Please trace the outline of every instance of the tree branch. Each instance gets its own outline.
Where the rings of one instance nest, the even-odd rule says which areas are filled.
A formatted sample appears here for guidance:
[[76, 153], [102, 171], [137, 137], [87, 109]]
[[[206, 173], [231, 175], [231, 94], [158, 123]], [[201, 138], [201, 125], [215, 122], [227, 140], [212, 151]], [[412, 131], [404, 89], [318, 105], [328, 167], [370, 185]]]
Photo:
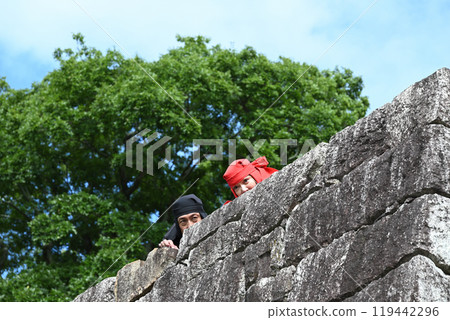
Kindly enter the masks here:
[[3, 202], [12, 207], [23, 216], [26, 220], [27, 221], [31, 221], [32, 219], [23, 211], [11, 202], [4, 199], [5, 198], [0, 198]]
[[136, 127], [136, 131], [133, 132], [125, 136], [123, 140], [123, 144], [126, 144], [126, 141], [132, 137], [134, 136], [141, 131], [143, 130], [137, 126], [136, 125], [136, 124], [131, 125], [134, 127]]
[[191, 165], [192, 161], [193, 161], [193, 157], [190, 156], [189, 159], [188, 165], [184, 168], [182, 174], [181, 172], [180, 181], [184, 181], [189, 175], [195, 167], [195, 165]]
[[140, 172], [140, 173], [134, 181], [131, 187], [127, 189], [127, 198], [129, 198], [134, 191], [138, 188], [141, 182], [146, 175], [146, 173], [144, 172]]
[[124, 167], [120, 167], [119, 170], [119, 184], [120, 190], [127, 198], [128, 200], [127, 192], [128, 188], [126, 184], [127, 178]]

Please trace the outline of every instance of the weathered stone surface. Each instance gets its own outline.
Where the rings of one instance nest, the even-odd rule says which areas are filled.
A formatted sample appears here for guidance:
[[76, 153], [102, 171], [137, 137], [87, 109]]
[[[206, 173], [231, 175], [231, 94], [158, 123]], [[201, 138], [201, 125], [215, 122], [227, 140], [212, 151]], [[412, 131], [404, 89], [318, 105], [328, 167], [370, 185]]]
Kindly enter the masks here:
[[413, 257], [410, 261], [406, 262], [390, 272], [380, 279], [374, 281], [361, 291], [344, 301], [363, 302], [379, 301], [396, 302], [434, 301], [439, 301], [450, 302], [450, 276], [446, 274], [433, 263], [433, 261], [426, 257], [419, 255]]
[[384, 153], [389, 147], [388, 135], [386, 131], [386, 118], [388, 112], [386, 108], [380, 108], [373, 111], [368, 117], [358, 120], [355, 125], [346, 128], [335, 135], [330, 139], [329, 148], [322, 173], [325, 179], [334, 178], [341, 178], [367, 159], [371, 159]]
[[395, 98], [390, 105], [385, 107], [387, 111], [387, 130], [392, 145], [399, 143], [416, 130], [417, 127], [429, 124], [444, 124], [448, 126], [450, 123], [450, 115], [448, 109], [450, 105], [450, 69], [446, 68], [442, 68], [426, 78], [414, 84], [405, 90]]
[[282, 227], [278, 227], [269, 234], [264, 236], [257, 242], [247, 247], [244, 252], [244, 260], [246, 281], [246, 285], [248, 286], [261, 278], [266, 278], [275, 275], [279, 269], [281, 269], [284, 265], [284, 230]]
[[154, 284], [151, 291], [137, 301], [140, 302], [151, 302], [174, 301], [186, 301], [185, 296], [188, 284], [187, 279], [187, 267], [182, 264], [178, 264], [165, 270], [161, 276]]
[[339, 284], [342, 282], [345, 274], [345, 262], [355, 235], [355, 232], [350, 232], [333, 242], [327, 247], [315, 253], [309, 255], [298, 264], [296, 273], [293, 282], [293, 288], [288, 297], [288, 301], [328, 301], [340, 297], [341, 293]]
[[197, 277], [189, 281], [185, 297], [185, 301], [226, 301], [231, 302], [244, 301], [245, 297], [245, 279], [244, 266], [242, 260], [243, 252], [237, 253], [227, 257], [223, 260], [219, 260], [214, 266]]
[[138, 260], [127, 264], [123, 268], [118, 271], [116, 278], [117, 278], [115, 286], [115, 291], [114, 289], [116, 301], [121, 302], [125, 302], [130, 301], [134, 296], [134, 288], [128, 284], [137, 282], [137, 270], [143, 265], [144, 261]]
[[[293, 289], [289, 295], [289, 301], [328, 301], [339, 300], [351, 294], [386, 272], [399, 265], [402, 260], [422, 252], [434, 257], [434, 261], [445, 268], [450, 268], [450, 233], [444, 230], [450, 230], [450, 199], [434, 194], [421, 196], [410, 203], [403, 204], [395, 213], [380, 220], [372, 225], [361, 228], [357, 232], [351, 231], [324, 248], [315, 253], [309, 255], [298, 264]], [[319, 289], [312, 283], [321, 284]]]
[[426, 193], [450, 194], [450, 129], [441, 125], [430, 125], [420, 129], [402, 144], [378, 157], [358, 167], [343, 178], [341, 183], [332, 185], [315, 192], [297, 206], [290, 215], [286, 228], [286, 258], [289, 264], [295, 264], [309, 253], [316, 251], [344, 233], [371, 223], [384, 213], [388, 213], [395, 209], [407, 199]]
[[450, 69], [442, 68], [430, 76], [411, 86], [389, 103], [371, 113], [368, 117], [361, 119], [354, 125], [343, 130], [332, 137], [324, 167], [323, 174], [326, 179], [338, 177], [342, 177], [366, 160], [376, 157], [405, 140], [419, 127], [434, 123], [443, 123], [450, 126], [450, 114], [448, 109], [450, 104]]
[[210, 268], [217, 260], [222, 259], [234, 252], [243, 244], [239, 241], [240, 221], [233, 221], [221, 227], [210, 237], [199, 243], [199, 245], [190, 251], [188, 262], [189, 267], [189, 277], [192, 278], [203, 272], [205, 270]]
[[154, 282], [159, 278], [164, 270], [175, 260], [178, 250], [170, 248], [158, 248], [160, 249], [155, 249], [149, 253], [144, 263], [139, 260], [127, 265], [119, 271], [117, 275], [116, 296], [116, 301], [123, 302], [136, 300], [149, 291]]
[[262, 194], [268, 194], [272, 196], [268, 201], [273, 202], [280, 211], [290, 211], [298, 198], [306, 186], [315, 176], [319, 175], [325, 159], [328, 149], [328, 143], [321, 143], [312, 150], [285, 167], [281, 170], [274, 174], [268, 179], [257, 185], [259, 192], [253, 192], [253, 197], [257, 197], [257, 193]]
[[111, 302], [115, 301], [114, 292], [114, 288], [116, 280], [116, 277], [110, 277], [103, 280], [99, 283], [92, 287], [88, 289], [84, 292], [76, 297], [73, 301], [76, 302]]
[[246, 301], [251, 301], [256, 302], [262, 301], [266, 302], [279, 301], [285, 301], [287, 293], [292, 289], [293, 276], [296, 270], [294, 266], [291, 266], [280, 270], [274, 277], [262, 278], [260, 279], [247, 290]]

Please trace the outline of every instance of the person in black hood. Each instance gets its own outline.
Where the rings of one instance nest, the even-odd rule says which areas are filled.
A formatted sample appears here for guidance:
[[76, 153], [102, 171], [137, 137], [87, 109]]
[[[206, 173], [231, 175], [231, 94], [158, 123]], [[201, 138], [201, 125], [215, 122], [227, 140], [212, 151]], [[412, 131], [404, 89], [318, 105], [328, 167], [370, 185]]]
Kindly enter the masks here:
[[184, 230], [188, 228], [192, 225], [204, 219], [207, 215], [203, 208], [203, 203], [198, 197], [193, 194], [188, 194], [190, 195], [183, 196], [176, 200], [172, 206], [172, 213], [174, 217], [174, 223], [167, 233], [165, 235], [163, 241], [160, 242], [159, 247], [169, 247], [178, 249], [179, 244]]

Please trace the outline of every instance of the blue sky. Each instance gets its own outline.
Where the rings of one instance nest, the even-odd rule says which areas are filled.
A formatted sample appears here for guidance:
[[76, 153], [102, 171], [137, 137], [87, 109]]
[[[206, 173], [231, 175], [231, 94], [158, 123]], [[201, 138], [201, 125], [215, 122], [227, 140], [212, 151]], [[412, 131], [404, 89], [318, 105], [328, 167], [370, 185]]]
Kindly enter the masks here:
[[76, 1], [93, 17], [132, 55], [136, 54], [149, 61], [155, 60], [169, 49], [177, 46], [175, 35], [191, 36], [202, 35], [211, 38], [211, 43], [240, 50], [248, 44], [275, 61], [280, 56], [288, 57], [296, 61], [315, 64], [321, 69], [333, 69], [337, 66], [349, 68], [362, 77], [365, 85], [363, 94], [369, 97], [371, 104], [369, 112], [389, 102], [404, 89], [442, 67], [449, 67], [450, 53], [450, 5], [449, 1], [429, 0], [380, 0], [329, 50], [319, 59], [322, 53], [372, 4], [374, 0], [308, 1], [293, 0], [289, 1], [137, 1], [133, 0], [121, 1], [54, 0], [34, 1], [19, 1], [2, 2], [0, 14], [0, 74], [14, 88], [29, 88], [33, 82], [40, 81], [50, 71], [57, 67], [52, 55], [55, 48], [75, 47], [71, 35], [78, 32], [83, 34], [88, 45], [104, 50], [118, 46], [77, 6]]

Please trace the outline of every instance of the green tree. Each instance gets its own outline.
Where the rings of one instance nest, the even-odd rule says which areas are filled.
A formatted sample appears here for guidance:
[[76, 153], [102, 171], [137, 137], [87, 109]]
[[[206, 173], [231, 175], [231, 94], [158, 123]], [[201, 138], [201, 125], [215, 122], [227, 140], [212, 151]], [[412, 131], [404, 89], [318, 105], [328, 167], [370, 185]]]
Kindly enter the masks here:
[[[253, 143], [261, 139], [267, 140], [259, 150], [274, 167], [281, 168], [278, 146], [269, 145], [270, 139], [298, 139], [298, 148], [288, 148], [289, 161], [295, 160], [304, 141], [311, 138], [315, 143], [328, 140], [332, 135], [364, 116], [369, 104], [367, 98], [361, 96], [362, 80], [347, 69], [323, 70], [285, 58], [273, 62], [250, 47], [237, 51], [208, 45], [208, 39], [201, 37], [177, 37], [182, 46], [171, 50], [154, 62], [148, 62], [138, 57], [126, 59], [115, 49], [104, 53], [86, 46], [82, 35], [76, 34], [77, 49], [56, 49], [54, 56], [60, 66], [28, 90], [15, 90], [9, 87], [4, 78], [0, 80], [0, 249], [0, 301], [62, 301], [71, 300], [99, 278], [113, 275], [126, 263], [144, 257], [158, 243], [171, 222], [170, 212], [164, 213], [170, 204], [193, 184], [187, 193], [195, 193], [204, 201], [206, 211], [211, 212], [232, 196], [221, 176], [228, 165], [228, 139], [236, 139], [237, 158], [250, 156], [241, 139], [248, 139]], [[144, 129], [170, 137], [171, 162], [150, 175], [126, 166], [125, 144], [127, 140]], [[193, 139], [224, 139], [223, 161], [207, 161], [203, 158], [199, 165], [193, 163]], [[154, 168], [165, 155], [165, 148], [158, 148], [154, 155]], [[201, 153], [215, 153], [215, 147], [201, 147]], [[151, 219], [160, 216], [159, 222], [149, 229]]]

